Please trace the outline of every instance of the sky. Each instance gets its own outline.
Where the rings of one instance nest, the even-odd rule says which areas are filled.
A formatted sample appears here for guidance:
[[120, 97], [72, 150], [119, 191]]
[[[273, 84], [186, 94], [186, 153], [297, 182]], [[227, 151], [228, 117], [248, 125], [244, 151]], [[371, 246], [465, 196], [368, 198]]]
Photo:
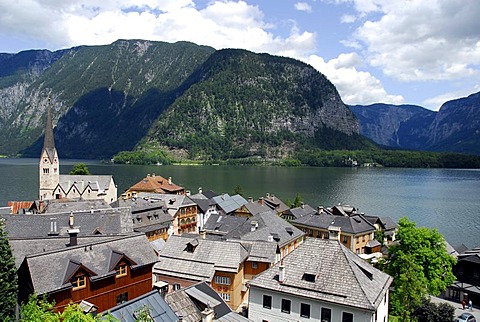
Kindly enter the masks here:
[[480, 91], [480, 0], [474, 0], [215, 0], [0, 0], [0, 53], [14, 53], [30, 49], [43, 49], [56, 50], [81, 45], [107, 45], [119, 39], [142, 39], [167, 42], [188, 41], [217, 48], [241, 48], [256, 52], [291, 57], [308, 63], [326, 76], [336, 87], [345, 103], [366, 105], [376, 103], [419, 105], [437, 111], [444, 102]]

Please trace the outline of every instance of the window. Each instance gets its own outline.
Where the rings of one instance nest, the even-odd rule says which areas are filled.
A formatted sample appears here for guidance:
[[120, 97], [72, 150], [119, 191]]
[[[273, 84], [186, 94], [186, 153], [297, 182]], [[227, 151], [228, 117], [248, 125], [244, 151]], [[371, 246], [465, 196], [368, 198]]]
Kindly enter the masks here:
[[258, 263], [256, 262], [251, 262], [252, 269], [257, 269], [258, 267]]
[[73, 277], [71, 281], [73, 288], [73, 290], [81, 289], [86, 287], [86, 276], [84, 275], [80, 275], [82, 276], [77, 276]]
[[359, 241], [359, 237], [354, 238], [356, 239], [356, 242], [358, 245]]
[[300, 316], [306, 318], [310, 318], [310, 306], [309, 304], [301, 303], [300, 306]]
[[219, 276], [215, 276], [215, 283], [217, 284], [226, 285], [230, 285], [231, 283], [231, 279], [229, 277]]
[[229, 302], [230, 300], [230, 294], [228, 293], [218, 293], [222, 299], [226, 302]]
[[263, 307], [269, 309], [271, 309], [272, 305], [272, 296], [267, 295], [263, 295]]
[[363, 235], [362, 238], [362, 242], [365, 242], [365, 235]]
[[348, 236], [343, 236], [343, 243], [348, 243]]
[[327, 308], [322, 308], [321, 311], [321, 322], [331, 322], [331, 309]]
[[353, 314], [351, 313], [343, 312], [342, 315], [342, 322], [353, 322]]
[[315, 282], [316, 275], [308, 273], [304, 273], [302, 277], [302, 280], [309, 282]]
[[329, 239], [329, 233], [328, 232], [324, 232], [324, 239]]
[[115, 267], [116, 273], [116, 277], [122, 277], [127, 275], [127, 265], [125, 264], [120, 264], [122, 265], [118, 265]]
[[43, 168], [43, 172], [44, 174], [48, 174], [49, 173], [49, 169], [47, 168]]
[[128, 292], [124, 292], [126, 293], [122, 293], [116, 296], [116, 304], [118, 305], [128, 301]]
[[281, 311], [284, 313], [290, 314], [291, 310], [291, 301], [286, 299], [282, 299], [281, 306]]
[[173, 291], [176, 291], [180, 289], [181, 287], [181, 285], [177, 283], [173, 284]]

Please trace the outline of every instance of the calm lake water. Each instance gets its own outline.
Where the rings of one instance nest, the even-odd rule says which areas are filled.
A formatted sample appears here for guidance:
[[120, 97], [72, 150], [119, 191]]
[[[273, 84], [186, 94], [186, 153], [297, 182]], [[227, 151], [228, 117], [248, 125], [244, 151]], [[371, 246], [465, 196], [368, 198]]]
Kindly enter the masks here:
[[[245, 197], [251, 196], [257, 199], [267, 193], [273, 194], [284, 200], [289, 199], [293, 201], [298, 192], [306, 203], [315, 208], [320, 205], [327, 207], [340, 203], [354, 206], [366, 214], [388, 216], [396, 220], [406, 215], [420, 226], [436, 228], [444, 235], [448, 242], [455, 246], [464, 243], [468, 248], [480, 246], [480, 170], [428, 169], [370, 168], [301, 168], [229, 166], [141, 166], [104, 164], [89, 160], [83, 160], [93, 174], [112, 174], [118, 186], [118, 193], [122, 192], [148, 174], [155, 173], [167, 178], [171, 176], [173, 181], [195, 194], [200, 186], [204, 190], [213, 190], [218, 193], [224, 192], [232, 194], [236, 186], [241, 186]], [[32, 200], [38, 197], [38, 159], [0, 159], [0, 206], [5, 206], [9, 200]], [[61, 173], [68, 173], [78, 160], [61, 160]]]

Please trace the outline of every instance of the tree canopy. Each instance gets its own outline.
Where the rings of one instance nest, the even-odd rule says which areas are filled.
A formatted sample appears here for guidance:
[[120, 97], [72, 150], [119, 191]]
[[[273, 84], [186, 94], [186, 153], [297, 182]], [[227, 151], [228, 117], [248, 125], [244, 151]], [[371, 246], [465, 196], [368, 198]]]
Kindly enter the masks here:
[[82, 163], [78, 163], [74, 165], [73, 166], [72, 171], [70, 171], [69, 175], [88, 175], [92, 174], [90, 173], [86, 164]]
[[437, 295], [456, 279], [452, 272], [452, 267], [456, 261], [446, 250], [446, 244], [442, 235], [435, 229], [431, 229], [423, 227], [417, 227], [415, 223], [405, 217], [400, 219], [398, 235], [399, 244], [390, 246], [387, 258], [384, 264], [384, 270], [394, 278], [392, 285], [393, 289], [390, 304], [393, 313], [403, 316], [403, 320], [407, 320], [411, 313], [422, 304], [422, 301], [428, 294]]
[[4, 220], [0, 217], [0, 295], [0, 321], [6, 321], [14, 318], [14, 311], [17, 301], [17, 275], [14, 258], [8, 241], [6, 232], [5, 231]]

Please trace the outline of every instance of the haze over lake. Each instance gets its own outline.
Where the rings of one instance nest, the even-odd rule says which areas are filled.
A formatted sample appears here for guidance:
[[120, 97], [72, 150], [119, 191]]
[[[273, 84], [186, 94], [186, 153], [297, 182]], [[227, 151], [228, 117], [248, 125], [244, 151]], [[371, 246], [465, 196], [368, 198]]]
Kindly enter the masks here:
[[[315, 208], [321, 206], [328, 207], [339, 203], [353, 205], [366, 214], [381, 216], [389, 216], [396, 221], [406, 215], [420, 226], [436, 227], [453, 246], [464, 244], [470, 248], [480, 245], [480, 170], [430, 169], [370, 168], [304, 168], [229, 166], [143, 166], [102, 164], [97, 161], [84, 160], [92, 174], [112, 174], [118, 186], [119, 194], [148, 174], [157, 174], [166, 178], [172, 177], [173, 182], [184, 187], [195, 194], [200, 186], [205, 190], [233, 194], [235, 187], [241, 186], [245, 198], [252, 196], [255, 200], [269, 192], [285, 201], [289, 198], [292, 202], [298, 192], [303, 198], [305, 203]], [[9, 200], [32, 200], [38, 198], [38, 159], [0, 159], [0, 206], [5, 206]], [[68, 173], [78, 160], [61, 160], [61, 173]]]

